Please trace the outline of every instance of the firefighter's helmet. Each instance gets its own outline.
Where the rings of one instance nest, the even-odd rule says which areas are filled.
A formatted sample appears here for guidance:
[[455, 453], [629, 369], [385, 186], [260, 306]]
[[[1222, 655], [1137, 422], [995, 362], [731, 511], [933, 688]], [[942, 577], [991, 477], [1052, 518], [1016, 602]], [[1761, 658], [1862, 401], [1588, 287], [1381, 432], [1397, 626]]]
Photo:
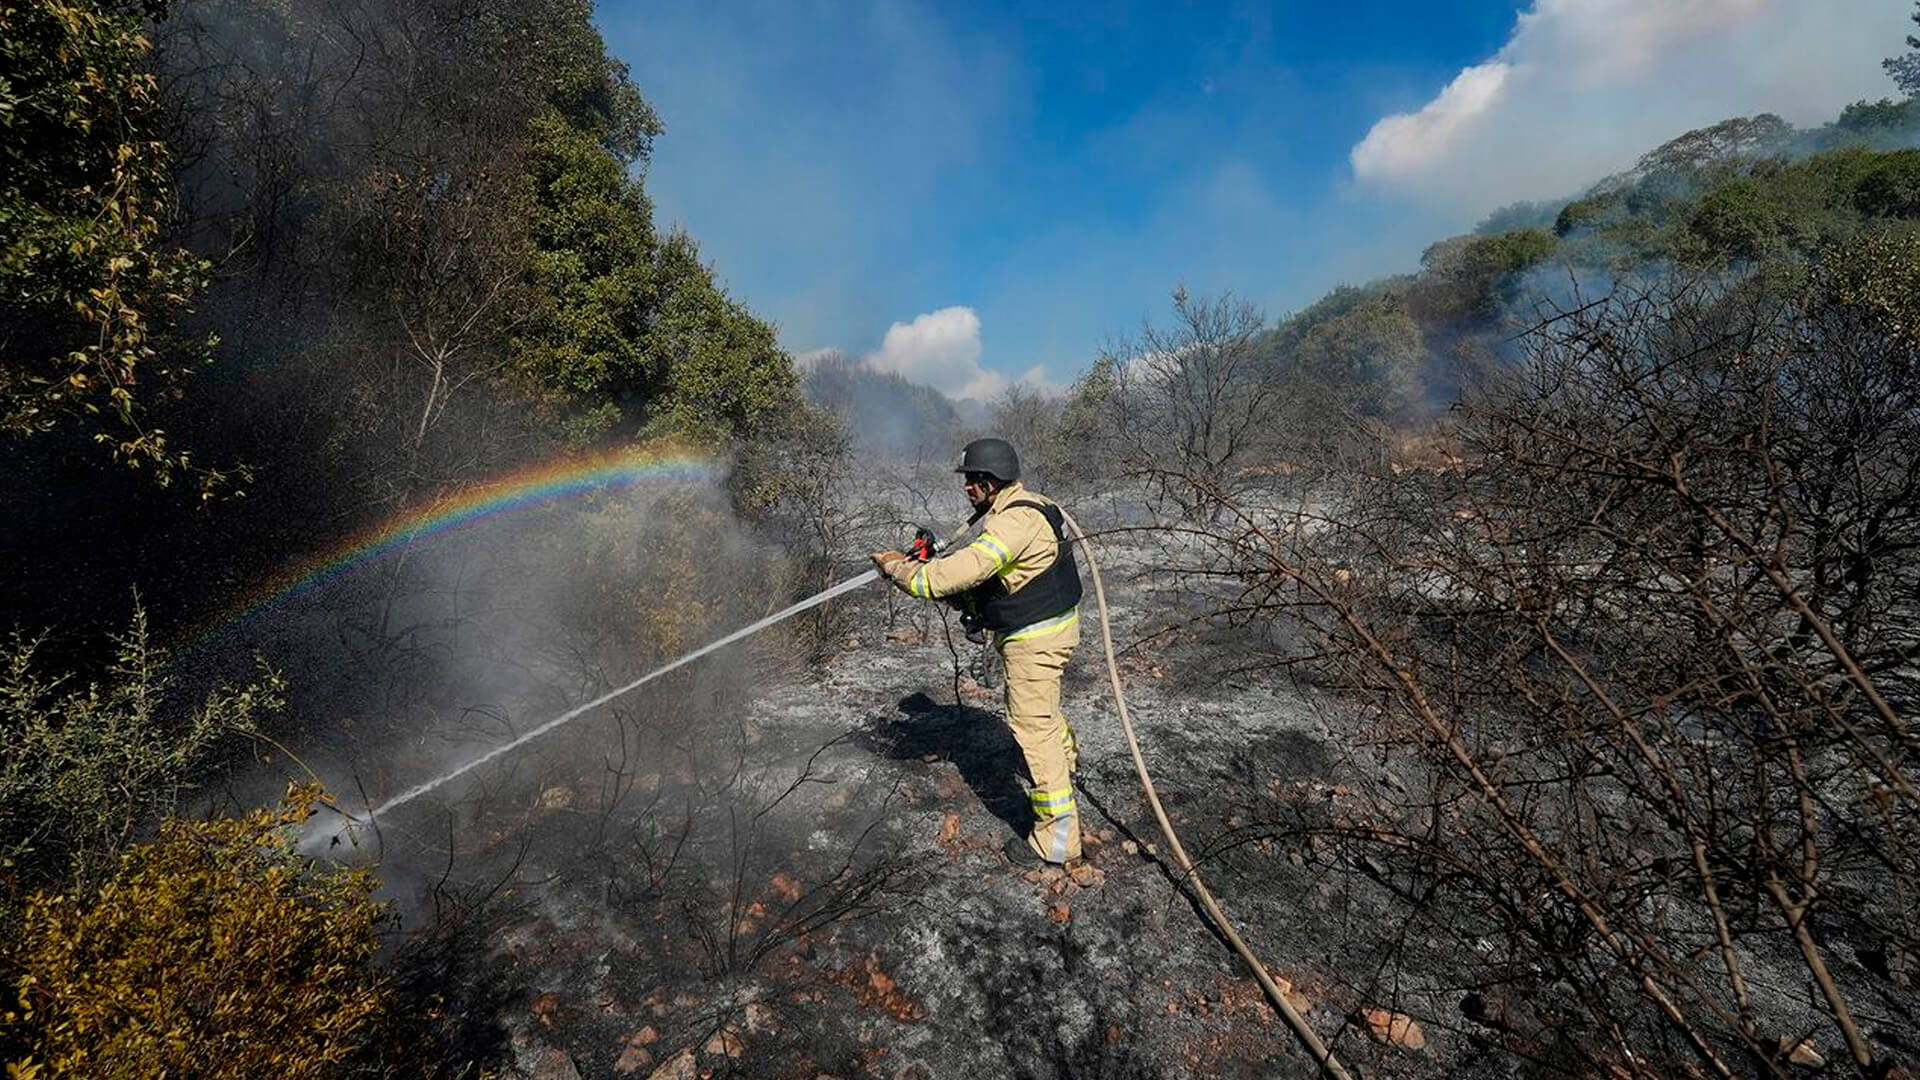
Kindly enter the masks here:
[[1017, 480], [1020, 474], [1019, 460], [1013, 446], [1004, 440], [990, 437], [973, 440], [964, 447], [959, 462], [954, 471], [960, 473], [985, 473], [1004, 483], [1011, 483]]

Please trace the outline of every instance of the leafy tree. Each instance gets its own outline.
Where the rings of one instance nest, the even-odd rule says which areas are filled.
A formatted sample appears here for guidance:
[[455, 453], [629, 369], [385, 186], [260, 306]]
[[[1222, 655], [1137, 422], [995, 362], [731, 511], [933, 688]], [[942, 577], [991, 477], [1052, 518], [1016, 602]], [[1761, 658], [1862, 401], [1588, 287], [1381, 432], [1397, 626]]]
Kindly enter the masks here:
[[1602, 221], [1620, 201], [1616, 191], [1582, 197], [1569, 202], [1557, 213], [1554, 224], [1554, 234], [1562, 238], [1593, 227]]
[[1438, 326], [1464, 319], [1487, 320], [1518, 294], [1514, 275], [1548, 258], [1556, 248], [1557, 236], [1542, 229], [1526, 229], [1489, 236], [1460, 236], [1430, 246], [1422, 255], [1423, 272], [1408, 289], [1407, 304], [1423, 325]]
[[1793, 127], [1776, 114], [1765, 113], [1750, 117], [1736, 117], [1684, 133], [1642, 156], [1634, 170], [1642, 177], [1664, 173], [1699, 173], [1736, 164], [1739, 160], [1783, 152], [1787, 148], [1794, 133]]
[[15, 976], [11, 1003], [0, 1010], [0, 1054], [15, 1080], [48, 1080], [61, 1076], [254, 1078], [269, 1076], [310, 1080], [343, 1075], [343, 1064], [372, 1032], [389, 994], [373, 963], [382, 908], [371, 897], [378, 880], [366, 869], [320, 868], [294, 851], [293, 832], [314, 812], [319, 790], [299, 787], [276, 811], [260, 810], [229, 821], [168, 820], [155, 842], [133, 846], [97, 890], [37, 893], [27, 905], [19, 934], [4, 950]]
[[1854, 185], [1852, 195], [1853, 203], [1862, 213], [1877, 217], [1908, 218], [1920, 217], [1920, 150], [1904, 150], [1876, 158], [1862, 171]]
[[225, 477], [193, 465], [191, 455], [151, 422], [156, 404], [181, 394], [180, 381], [209, 358], [206, 344], [180, 341], [173, 331], [203, 283], [207, 264], [163, 243], [162, 224], [169, 207], [171, 156], [161, 137], [158, 83], [143, 67], [150, 48], [139, 15], [103, 0], [28, 0], [0, 9], [0, 238], [0, 429], [18, 438], [41, 435], [64, 426], [84, 431], [129, 467], [150, 467], [160, 484], [191, 474], [208, 495]]
[[650, 203], [620, 156], [608, 152], [598, 137], [552, 113], [535, 119], [530, 166], [536, 193], [534, 246], [529, 272], [539, 299], [533, 315], [515, 339], [515, 369], [544, 401], [563, 416], [575, 441], [594, 441], [624, 426], [725, 437], [749, 434], [776, 413], [796, 405], [798, 376], [768, 327], [720, 289], [689, 236], [677, 231], [662, 240], [654, 233]]
[[1883, 98], [1875, 102], [1860, 101], [1846, 106], [1832, 126], [1837, 132], [1872, 139], [1909, 134], [1920, 125], [1920, 106], [1911, 98], [1898, 101]]
[[1523, 229], [1543, 228], [1552, 225], [1559, 208], [1555, 203], [1520, 201], [1496, 208], [1472, 229], [1475, 235], [1493, 235]]
[[666, 375], [643, 348], [649, 313], [657, 302], [657, 285], [651, 273], [659, 246], [650, 221], [651, 207], [639, 185], [627, 177], [621, 159], [607, 152], [595, 134], [572, 124], [555, 111], [533, 121], [528, 167], [535, 194], [533, 244], [529, 275], [538, 297], [534, 312], [514, 340], [514, 367], [549, 407], [571, 414], [568, 420], [574, 441], [589, 442], [605, 436], [621, 420], [632, 421]]
[[751, 438], [799, 405], [798, 375], [788, 354], [778, 346], [773, 328], [726, 294], [715, 280], [711, 266], [701, 262], [693, 239], [676, 230], [662, 247], [657, 271], [662, 281], [662, 298], [647, 345], [666, 375], [665, 391], [649, 420], [654, 430], [683, 432], [713, 438]]
[[1713, 253], [1733, 259], [1756, 261], [1781, 253], [1786, 245], [1786, 235], [1792, 223], [1786, 212], [1762, 185], [1750, 180], [1742, 180], [1714, 189], [1703, 198], [1689, 225], [1690, 231]]
[[[1902, 92], [1910, 96], [1920, 96], [1920, 38], [1910, 34], [1904, 39], [1909, 51], [1901, 55], [1883, 60], [1883, 67]], [[1914, 22], [1920, 25], [1920, 4], [1916, 4], [1916, 9], [1909, 17]]]

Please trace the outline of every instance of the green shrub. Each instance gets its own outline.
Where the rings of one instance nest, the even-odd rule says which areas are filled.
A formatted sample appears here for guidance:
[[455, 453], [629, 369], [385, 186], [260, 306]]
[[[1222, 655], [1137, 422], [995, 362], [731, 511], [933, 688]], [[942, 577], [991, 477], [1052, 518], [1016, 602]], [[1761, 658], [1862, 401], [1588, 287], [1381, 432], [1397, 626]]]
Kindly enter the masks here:
[[114, 657], [104, 682], [67, 690], [68, 677], [42, 675], [35, 657], [44, 640], [14, 637], [0, 653], [0, 867], [29, 885], [46, 885], [72, 874], [86, 880], [113, 861], [142, 828], [171, 811], [193, 772], [225, 737], [252, 731], [258, 713], [280, 709], [282, 682], [268, 669], [253, 686], [217, 689], [194, 711], [170, 708], [163, 653], [150, 643], [145, 612], [137, 607], [130, 629], [114, 640]]

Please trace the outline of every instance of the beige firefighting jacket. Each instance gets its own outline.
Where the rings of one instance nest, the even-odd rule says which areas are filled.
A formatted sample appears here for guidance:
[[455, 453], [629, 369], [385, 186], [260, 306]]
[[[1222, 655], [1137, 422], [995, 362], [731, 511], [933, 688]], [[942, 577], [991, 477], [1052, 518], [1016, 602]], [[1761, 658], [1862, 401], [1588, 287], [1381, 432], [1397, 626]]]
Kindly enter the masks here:
[[899, 588], [919, 598], [939, 598], [961, 593], [997, 575], [1003, 577], [1008, 592], [1015, 593], [1054, 563], [1059, 549], [1053, 530], [1042, 511], [1029, 506], [1005, 509], [1010, 503], [1027, 500], [1051, 505], [1052, 501], [1032, 492], [1016, 481], [1002, 488], [994, 498], [975, 539], [965, 547], [923, 564], [905, 560], [890, 565], [890, 577]]

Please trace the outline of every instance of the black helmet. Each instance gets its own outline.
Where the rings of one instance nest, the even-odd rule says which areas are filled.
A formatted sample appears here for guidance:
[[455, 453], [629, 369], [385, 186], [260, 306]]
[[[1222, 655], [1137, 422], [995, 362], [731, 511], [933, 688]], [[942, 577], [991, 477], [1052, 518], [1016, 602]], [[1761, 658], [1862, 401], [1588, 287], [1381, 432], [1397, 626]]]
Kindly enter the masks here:
[[1019, 460], [1011, 444], [999, 438], [981, 438], [968, 443], [963, 449], [959, 462], [954, 471], [958, 473], [984, 472], [1005, 484], [1018, 480], [1020, 473]]

